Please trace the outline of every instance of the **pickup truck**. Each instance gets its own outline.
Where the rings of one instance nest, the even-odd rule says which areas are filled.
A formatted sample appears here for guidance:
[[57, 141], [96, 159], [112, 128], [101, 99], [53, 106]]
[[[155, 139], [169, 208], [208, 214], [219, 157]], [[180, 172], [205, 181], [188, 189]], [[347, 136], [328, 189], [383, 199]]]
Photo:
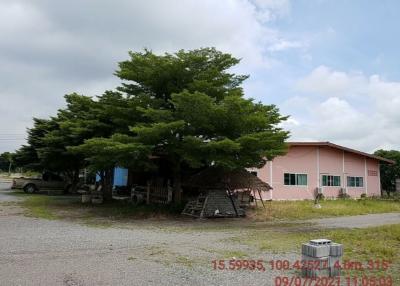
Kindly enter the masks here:
[[21, 189], [27, 193], [35, 193], [41, 190], [63, 190], [67, 192], [71, 184], [65, 180], [61, 177], [57, 175], [49, 173], [44, 173], [41, 178], [27, 178], [23, 177], [19, 178], [13, 178], [11, 189]]

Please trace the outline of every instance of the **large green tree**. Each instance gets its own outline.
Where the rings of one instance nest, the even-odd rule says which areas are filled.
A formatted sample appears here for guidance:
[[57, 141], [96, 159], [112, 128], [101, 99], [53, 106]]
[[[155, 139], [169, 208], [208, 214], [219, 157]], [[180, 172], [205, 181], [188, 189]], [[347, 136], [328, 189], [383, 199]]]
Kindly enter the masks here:
[[[228, 168], [254, 167], [263, 165], [266, 158], [272, 158], [285, 152], [287, 147], [284, 142], [289, 134], [277, 126], [285, 119], [274, 105], [265, 105], [245, 98], [241, 85], [248, 76], [234, 74], [229, 71], [240, 61], [230, 55], [211, 48], [189, 51], [180, 51], [174, 54], [157, 55], [147, 50], [143, 52], [131, 52], [129, 60], [120, 63], [116, 73], [125, 83], [118, 89], [127, 95], [127, 99], [136, 99], [136, 108], [132, 111], [140, 115], [135, 124], [130, 124], [130, 135], [139, 152], [150, 151], [145, 157], [142, 153], [141, 158], [145, 158], [151, 155], [156, 155], [168, 161], [173, 172], [174, 194], [176, 202], [181, 201], [181, 171], [183, 164], [195, 167], [218, 165]], [[107, 140], [118, 141], [115, 137]], [[85, 144], [93, 144], [92, 140]]]
[[85, 166], [97, 171], [101, 176], [105, 200], [111, 198], [112, 169], [116, 166], [145, 169], [153, 167], [151, 158], [157, 157], [168, 162], [173, 174], [174, 200], [179, 202], [181, 198], [181, 178], [182, 168], [186, 166], [197, 167], [216, 165], [231, 169], [262, 166], [266, 160], [286, 152], [285, 140], [289, 134], [278, 126], [286, 117], [280, 115], [279, 110], [273, 105], [265, 105], [245, 97], [241, 85], [248, 76], [231, 73], [232, 68], [239, 63], [238, 59], [212, 48], [205, 48], [191, 51], [180, 51], [174, 54], [157, 55], [148, 50], [141, 52], [131, 52], [129, 60], [119, 63], [119, 68], [115, 73], [124, 83], [115, 91], [107, 91], [96, 99], [74, 93], [66, 96], [67, 107], [58, 111], [58, 115], [47, 120], [35, 119], [35, 126], [30, 131], [28, 145], [17, 152], [21, 159], [30, 159], [41, 167], [73, 172], [72, 178], [76, 178], [78, 170]]
[[394, 164], [380, 164], [380, 174], [382, 190], [386, 191], [389, 194], [396, 191], [396, 179], [400, 179], [400, 151], [394, 150], [377, 150], [374, 154], [381, 157], [392, 160], [396, 163]]

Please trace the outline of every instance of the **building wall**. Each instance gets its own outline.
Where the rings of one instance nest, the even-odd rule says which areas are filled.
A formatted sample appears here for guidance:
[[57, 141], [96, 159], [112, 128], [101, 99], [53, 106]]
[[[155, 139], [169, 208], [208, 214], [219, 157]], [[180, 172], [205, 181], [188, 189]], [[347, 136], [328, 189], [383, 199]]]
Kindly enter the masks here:
[[368, 187], [367, 191], [367, 195], [370, 196], [381, 196], [381, 192], [380, 173], [379, 162], [376, 161], [378, 160], [368, 159], [370, 158], [366, 159], [367, 165], [367, 187]]
[[[343, 183], [347, 183], [343, 179], [343, 150], [334, 149], [329, 147], [312, 147], [318, 149], [319, 153], [320, 171], [319, 173], [322, 178], [322, 174], [323, 175], [327, 175], [340, 176], [340, 186], [323, 186], [324, 197], [337, 197], [341, 188], [343, 187]], [[322, 186], [322, 181], [318, 185]]]
[[[365, 177], [365, 158], [353, 153], [345, 153], [345, 157], [344, 161], [345, 161], [344, 175], [345, 177], [350, 176], [354, 176]], [[364, 186], [362, 187], [347, 187], [348, 193], [350, 196], [355, 197], [360, 197], [363, 192], [364, 194], [366, 189], [365, 187], [367, 184], [364, 178]]]
[[[259, 169], [255, 169], [250, 171], [257, 171], [257, 175], [264, 181], [270, 184], [274, 188], [271, 191], [263, 194], [263, 199], [284, 200], [315, 199], [316, 187], [322, 186], [322, 175], [331, 175], [340, 177], [340, 186], [323, 186], [324, 196], [333, 198], [338, 196], [341, 188], [347, 188], [349, 195], [353, 197], [360, 197], [364, 192], [369, 196], [380, 196], [379, 161], [356, 154], [325, 146], [290, 146], [288, 153], [284, 156], [276, 157], [272, 162], [268, 161], [265, 166]], [[285, 185], [284, 180], [284, 173], [307, 174], [307, 185], [303, 186], [295, 185]], [[347, 176], [362, 177], [364, 182], [363, 187], [347, 187]]]

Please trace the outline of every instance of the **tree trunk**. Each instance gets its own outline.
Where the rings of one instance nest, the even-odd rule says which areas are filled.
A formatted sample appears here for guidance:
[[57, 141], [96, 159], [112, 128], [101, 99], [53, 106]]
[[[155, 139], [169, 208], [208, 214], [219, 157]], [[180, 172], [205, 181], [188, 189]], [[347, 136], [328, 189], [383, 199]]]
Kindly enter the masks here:
[[68, 193], [76, 193], [78, 188], [79, 182], [79, 169], [75, 170], [68, 170], [62, 173], [64, 177], [64, 178], [68, 179], [68, 184], [66, 187], [65, 192]]
[[72, 173], [71, 183], [71, 187], [69, 191], [72, 193], [77, 193], [79, 184], [79, 169], [75, 170]]
[[110, 201], [112, 200], [113, 174], [114, 169], [108, 169], [104, 171], [104, 177], [102, 181], [102, 188], [103, 200], [106, 201]]
[[182, 202], [182, 197], [181, 178], [181, 172], [180, 163], [177, 163], [174, 169], [173, 178], [173, 192], [174, 202], [179, 204], [180, 203]]

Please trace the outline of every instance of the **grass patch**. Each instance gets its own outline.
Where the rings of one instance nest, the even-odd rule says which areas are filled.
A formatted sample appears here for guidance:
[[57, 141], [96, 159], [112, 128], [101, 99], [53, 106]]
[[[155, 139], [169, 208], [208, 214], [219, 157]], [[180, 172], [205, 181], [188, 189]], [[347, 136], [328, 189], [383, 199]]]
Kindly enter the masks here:
[[178, 256], [177, 255], [175, 262], [189, 268], [193, 268], [193, 263], [194, 265], [195, 261], [185, 256], [180, 256], [182, 255]]
[[266, 202], [266, 209], [260, 207], [249, 211], [248, 215], [252, 220], [259, 221], [264, 221], [292, 219], [309, 219], [325, 217], [345, 216], [380, 213], [396, 212], [400, 212], [400, 202], [392, 200], [367, 199], [353, 200], [348, 200], [339, 199], [337, 200], [325, 200], [320, 202], [321, 208], [319, 209], [314, 207], [314, 202], [309, 200], [305, 201], [276, 201]]
[[152, 246], [148, 248], [149, 252], [148, 255], [151, 256], [164, 256], [168, 254], [168, 251], [164, 248], [157, 246]]
[[[15, 196], [22, 197], [26, 199], [21, 205], [31, 210], [33, 216], [44, 217], [51, 217], [51, 213], [62, 218], [83, 219], [84, 224], [103, 227], [107, 227], [107, 223], [103, 220], [120, 221], [135, 219], [183, 219], [180, 215], [184, 205], [140, 205], [136, 206], [127, 201], [116, 200], [99, 205], [87, 204], [81, 204], [79, 196], [49, 196], [38, 194], [31, 195], [20, 192], [9, 192]], [[326, 217], [345, 216], [365, 214], [395, 212], [400, 212], [400, 202], [392, 200], [363, 199], [359, 200], [328, 200], [322, 201], [320, 209], [314, 208], [314, 201], [278, 201], [266, 202], [266, 209], [260, 207], [255, 209], [249, 209], [247, 222], [250, 222], [245, 228], [252, 228], [253, 224], [251, 222], [288, 223], [293, 220], [300, 220]], [[200, 231], [214, 228], [222, 230], [236, 229], [238, 224], [243, 225], [243, 223], [232, 220], [225, 219], [222, 225], [217, 221], [197, 224], [194, 228]], [[189, 228], [194, 227], [189, 225]]]
[[168, 205], [164, 206], [154, 205], [142, 205], [136, 206], [127, 201], [116, 200], [98, 205], [88, 204], [82, 204], [80, 196], [50, 196], [42, 194], [26, 194], [22, 192], [10, 192], [10, 195], [23, 198], [18, 204], [27, 209], [27, 215], [35, 217], [49, 219], [53, 219], [62, 218], [75, 220], [76, 219], [80, 220], [85, 225], [103, 228], [110, 227], [116, 221], [122, 221], [133, 219], [162, 219], [178, 217], [183, 207], [180, 205]]
[[362, 229], [343, 229], [319, 230], [302, 232], [296, 231], [278, 231], [260, 230], [254, 231], [250, 234], [246, 234], [247, 240], [237, 237], [233, 239], [235, 240], [257, 246], [260, 250], [277, 252], [277, 253], [294, 251], [299, 249], [302, 243], [314, 238], [326, 238], [344, 244], [346, 252], [350, 257], [355, 255], [363, 259], [371, 258], [372, 255], [374, 258], [395, 259], [400, 249], [400, 224], [396, 224]]
[[75, 207], [86, 210], [92, 217], [105, 217], [113, 219], [135, 218], [139, 219], [158, 218], [158, 219], [172, 217], [177, 217], [182, 210], [182, 206], [178, 205], [167, 205], [163, 206], [157, 205], [140, 205], [136, 206], [128, 201], [111, 201], [98, 205], [94, 205], [90, 204], [86, 205], [82, 205], [81, 203], [77, 203]]
[[236, 259], [240, 258], [244, 258], [248, 257], [248, 254], [246, 252], [238, 250], [226, 250], [224, 251], [218, 251], [218, 252], [223, 258], [228, 259], [236, 258]]
[[88, 218], [83, 218], [81, 222], [79, 222], [83, 225], [90, 227], [102, 229], [110, 228], [114, 226], [113, 222], [111, 221], [106, 220], [102, 219], [98, 219], [87, 217]]
[[370, 260], [384, 259], [392, 261], [392, 265], [387, 272], [379, 271], [372, 272], [356, 273], [351, 271], [347, 274], [357, 275], [359, 276], [364, 274], [368, 275], [379, 274], [392, 275], [398, 283], [392, 285], [400, 285], [400, 273], [396, 270], [400, 269], [400, 258], [399, 254], [400, 248], [400, 224], [391, 225], [367, 228], [363, 229], [345, 229], [300, 231], [273, 231], [265, 229], [255, 230], [241, 236], [232, 238], [234, 241], [254, 246], [262, 251], [277, 253], [288, 252], [296, 252], [300, 254], [301, 243], [317, 238], [327, 238], [344, 245], [344, 259], [366, 263]]
[[53, 212], [52, 212], [48, 205], [52, 205], [54, 203], [53, 198], [52, 198], [45, 196], [28, 196], [25, 200], [20, 203], [22, 207], [26, 208], [27, 210], [26, 215], [34, 217], [52, 220], [60, 218]]
[[19, 205], [18, 202], [10, 201], [3, 201], [5, 202], [0, 202], [0, 206], [17, 206]]

